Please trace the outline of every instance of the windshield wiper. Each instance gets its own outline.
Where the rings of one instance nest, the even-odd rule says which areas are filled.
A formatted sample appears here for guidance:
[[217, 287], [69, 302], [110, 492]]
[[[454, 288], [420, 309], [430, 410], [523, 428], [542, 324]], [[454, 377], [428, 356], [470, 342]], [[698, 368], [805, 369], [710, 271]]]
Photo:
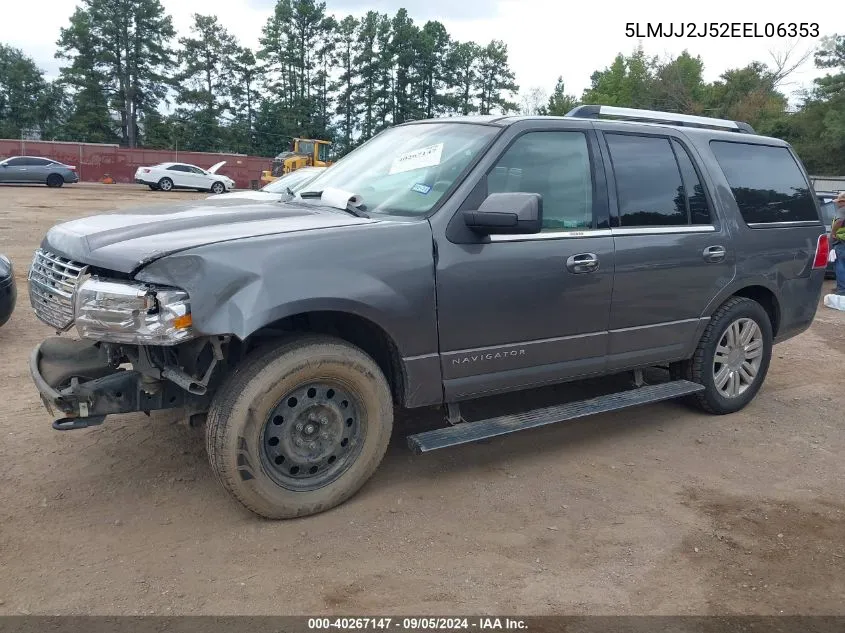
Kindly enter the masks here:
[[353, 215], [357, 217], [365, 218], [369, 218], [369, 215], [357, 208], [351, 206], [347, 206], [344, 210]]
[[[291, 190], [290, 186], [286, 187], [284, 192], [282, 192], [282, 197], [281, 199], [288, 201], [295, 197], [295, 192]], [[287, 196], [286, 200], [285, 196]]]
[[[369, 218], [369, 215], [357, 208], [349, 205], [346, 208], [342, 209], [338, 207], [330, 205], [325, 205], [326, 207], [345, 211], [357, 217], [365, 218]], [[306, 191], [296, 194], [302, 199], [316, 199], [321, 198], [323, 191]]]

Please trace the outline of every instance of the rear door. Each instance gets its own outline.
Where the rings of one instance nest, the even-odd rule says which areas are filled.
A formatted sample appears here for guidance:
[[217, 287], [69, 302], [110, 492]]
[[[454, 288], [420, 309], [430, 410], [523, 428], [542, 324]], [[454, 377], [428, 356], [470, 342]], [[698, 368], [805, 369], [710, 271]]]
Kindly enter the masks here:
[[27, 181], [37, 183], [45, 183], [49, 174], [52, 170], [53, 161], [47, 159], [37, 158], [28, 158], [27, 175]]
[[615, 252], [615, 273], [613, 297], [610, 309], [608, 369], [618, 370], [645, 364], [686, 358], [694, 342], [708, 304], [735, 276], [735, 256], [726, 222], [717, 217], [705, 177], [693, 159], [694, 153], [681, 135], [604, 130], [602, 135], [611, 192], [611, 221]]

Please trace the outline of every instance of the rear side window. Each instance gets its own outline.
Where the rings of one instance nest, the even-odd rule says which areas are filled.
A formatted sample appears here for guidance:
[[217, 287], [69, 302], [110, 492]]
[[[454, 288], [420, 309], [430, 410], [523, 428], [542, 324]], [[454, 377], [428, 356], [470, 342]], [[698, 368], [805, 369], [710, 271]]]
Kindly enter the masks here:
[[807, 221], [815, 221], [819, 219], [810, 188], [797, 163], [787, 148], [725, 141], [711, 141], [711, 148], [730, 186], [744, 220], [749, 224]]
[[624, 227], [685, 225], [689, 224], [684, 188], [679, 167], [668, 138], [612, 134], [606, 134], [615, 176], [619, 203], [620, 225]]

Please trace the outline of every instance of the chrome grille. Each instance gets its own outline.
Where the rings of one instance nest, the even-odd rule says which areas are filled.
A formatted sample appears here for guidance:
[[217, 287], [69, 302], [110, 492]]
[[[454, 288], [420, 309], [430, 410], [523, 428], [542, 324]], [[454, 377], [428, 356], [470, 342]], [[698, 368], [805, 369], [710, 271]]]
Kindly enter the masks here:
[[30, 302], [38, 318], [60, 331], [65, 331], [74, 324], [74, 309], [73, 304], [76, 285], [86, 266], [42, 249], [37, 249], [28, 274]]

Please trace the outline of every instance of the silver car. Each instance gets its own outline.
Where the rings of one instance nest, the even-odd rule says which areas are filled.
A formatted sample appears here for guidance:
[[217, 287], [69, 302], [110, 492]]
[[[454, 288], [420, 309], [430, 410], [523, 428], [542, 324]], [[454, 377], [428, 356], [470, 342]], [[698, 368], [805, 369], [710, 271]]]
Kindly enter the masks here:
[[0, 162], [0, 183], [32, 183], [45, 184], [51, 187], [60, 187], [67, 183], [75, 183], [79, 181], [75, 168], [53, 160], [39, 157], [17, 156], [8, 158]]

